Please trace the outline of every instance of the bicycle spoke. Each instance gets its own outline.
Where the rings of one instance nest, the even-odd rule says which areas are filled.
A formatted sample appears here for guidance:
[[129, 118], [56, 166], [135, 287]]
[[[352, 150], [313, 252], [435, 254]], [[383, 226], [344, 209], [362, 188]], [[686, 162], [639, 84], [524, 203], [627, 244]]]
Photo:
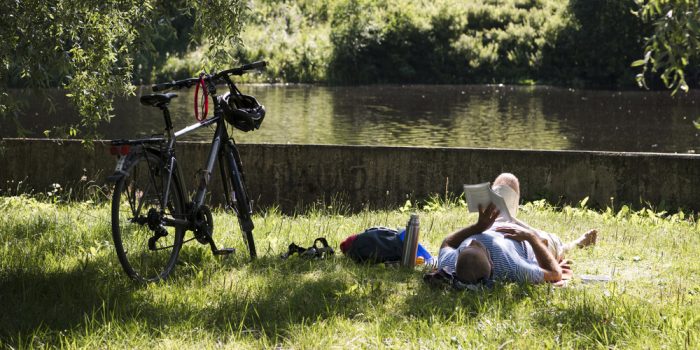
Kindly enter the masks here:
[[[149, 192], [150, 187], [150, 183], [149, 186], [145, 191], [141, 191], [141, 197], [139, 201], [137, 209], [133, 213], [135, 217], [141, 212], [141, 208], [142, 208], [145, 201], [149, 197], [145, 194]], [[137, 198], [138, 193], [134, 193], [134, 200], [138, 199]], [[134, 192], [138, 191], [136, 188]]]
[[[162, 193], [163, 191], [158, 189], [158, 186], [155, 177], [155, 171], [159, 170], [163, 170], [156, 167], [154, 168], [152, 163], [148, 160], [148, 157], [146, 157], [146, 160], [148, 164], [148, 172], [150, 177], [151, 183], [151, 184], [154, 188], [156, 194]], [[164, 209], [165, 205], [163, 205], [163, 198], [157, 198], [159, 202], [160, 207]], [[162, 176], [159, 176], [160, 179], [163, 180]], [[163, 182], [160, 186], [164, 186]], [[165, 198], [166, 202], [169, 199]]]
[[[174, 187], [165, 208], [161, 205], [163, 197], [160, 195], [162, 187], [157, 185], [163, 181], [158, 170], [161, 160], [156, 155], [145, 151], [130, 164], [129, 177], [121, 180], [115, 188], [112, 207], [113, 234], [120, 262], [128, 274], [135, 279], [152, 281], [161, 279], [168, 275], [175, 265], [184, 234], [184, 227], [180, 225], [166, 225], [163, 215], [169, 213], [166, 217], [171, 217], [171, 213], [180, 213], [184, 206], [179, 190]], [[149, 244], [154, 237], [159, 237]]]

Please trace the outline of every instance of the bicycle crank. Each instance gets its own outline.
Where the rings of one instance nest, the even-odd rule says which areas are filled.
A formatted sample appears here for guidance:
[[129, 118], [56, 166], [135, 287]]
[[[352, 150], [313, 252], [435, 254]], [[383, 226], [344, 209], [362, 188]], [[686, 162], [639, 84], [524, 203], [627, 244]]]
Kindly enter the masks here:
[[213, 241], [212, 237], [213, 233], [213, 218], [210, 210], [206, 205], [202, 205], [199, 209], [195, 215], [195, 219], [194, 224], [195, 228], [194, 233], [195, 237], [199, 243], [204, 244], [209, 244]]
[[197, 212], [195, 219], [195, 237], [201, 244], [209, 244], [213, 254], [216, 255], [228, 255], [236, 252], [234, 248], [217, 248], [213, 238], [213, 218], [210, 209], [206, 206], [202, 206]]

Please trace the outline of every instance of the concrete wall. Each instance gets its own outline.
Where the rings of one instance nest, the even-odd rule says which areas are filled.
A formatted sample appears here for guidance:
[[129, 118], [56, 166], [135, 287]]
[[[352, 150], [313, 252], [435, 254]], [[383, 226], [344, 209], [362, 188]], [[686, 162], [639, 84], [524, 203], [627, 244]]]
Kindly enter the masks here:
[[[368, 205], [373, 208], [392, 207], [403, 204], [407, 198], [423, 200], [432, 194], [461, 193], [461, 184], [490, 181], [501, 172], [514, 172], [520, 179], [524, 199], [531, 200], [544, 198], [553, 203], [575, 203], [589, 195], [591, 206], [606, 206], [614, 196], [616, 203], [640, 204], [646, 202], [671, 209], [681, 208], [700, 210], [700, 155], [686, 155], [565, 151], [538, 151], [490, 149], [307, 145], [239, 145], [249, 191], [259, 206], [279, 205], [283, 210], [292, 210], [311, 203], [339, 198], [354, 208]], [[54, 182], [66, 187], [85, 183], [81, 178], [101, 184], [114, 167], [116, 158], [109, 155], [109, 144], [98, 141], [92, 149], [87, 149], [78, 141], [27, 140], [5, 139], [0, 147], [0, 188], [5, 193], [23, 179], [22, 189], [46, 190]], [[195, 171], [203, 166], [208, 150], [208, 143], [182, 143], [177, 148], [179, 162], [186, 165], [186, 181], [190, 190], [195, 187]], [[218, 178], [211, 188], [219, 190]]]

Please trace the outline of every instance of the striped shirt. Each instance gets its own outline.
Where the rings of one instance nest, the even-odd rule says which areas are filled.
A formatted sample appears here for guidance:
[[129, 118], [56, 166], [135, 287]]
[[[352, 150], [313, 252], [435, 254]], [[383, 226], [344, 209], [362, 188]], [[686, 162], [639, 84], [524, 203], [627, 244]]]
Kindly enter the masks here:
[[476, 240], [484, 245], [488, 251], [493, 262], [492, 271], [492, 279], [516, 282], [521, 282], [540, 283], [544, 281], [544, 272], [539, 266], [535, 259], [534, 252], [528, 242], [518, 242], [514, 240], [504, 238], [502, 233], [495, 231], [498, 224], [493, 226], [488, 230], [480, 234], [473, 235], [463, 241], [457, 249], [448, 246], [441, 249], [438, 258], [438, 268], [446, 267], [448, 271], [454, 272], [456, 268], [457, 257], [460, 251], [471, 243], [472, 240]]

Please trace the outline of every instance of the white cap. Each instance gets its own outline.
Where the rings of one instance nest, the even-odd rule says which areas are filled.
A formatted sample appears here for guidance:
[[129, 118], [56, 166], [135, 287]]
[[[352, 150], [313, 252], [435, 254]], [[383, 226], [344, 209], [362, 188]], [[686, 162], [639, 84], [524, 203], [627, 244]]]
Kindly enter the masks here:
[[498, 185], [493, 187], [493, 191], [499, 195], [503, 198], [511, 217], [515, 218], [517, 214], [519, 202], [519, 196], [510, 186], [504, 185]]

